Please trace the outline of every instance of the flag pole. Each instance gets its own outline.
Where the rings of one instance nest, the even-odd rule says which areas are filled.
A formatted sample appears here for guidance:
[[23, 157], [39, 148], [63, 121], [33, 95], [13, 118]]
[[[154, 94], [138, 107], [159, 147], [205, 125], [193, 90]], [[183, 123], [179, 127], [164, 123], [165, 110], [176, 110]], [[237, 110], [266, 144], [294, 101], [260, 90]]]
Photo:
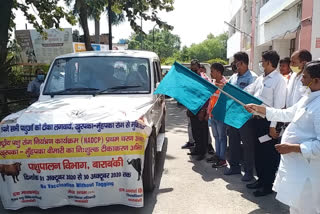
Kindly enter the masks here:
[[[236, 98], [226, 92], [222, 89], [218, 87], [217, 87], [219, 91], [228, 97], [232, 99], [239, 104], [244, 107], [246, 104], [242, 102]], [[265, 115], [263, 115], [255, 111], [254, 112], [253, 114], [259, 116], [263, 118], [265, 118]]]

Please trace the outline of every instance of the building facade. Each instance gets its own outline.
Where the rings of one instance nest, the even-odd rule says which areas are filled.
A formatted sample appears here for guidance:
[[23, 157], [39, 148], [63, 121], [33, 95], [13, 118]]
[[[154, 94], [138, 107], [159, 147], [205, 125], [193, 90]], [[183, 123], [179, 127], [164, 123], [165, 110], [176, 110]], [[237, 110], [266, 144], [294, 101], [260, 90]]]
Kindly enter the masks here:
[[[275, 50], [279, 53], [280, 58], [289, 57], [295, 50], [302, 49], [308, 49], [312, 54], [314, 59], [320, 58], [320, 0], [230, 0], [232, 5], [230, 11], [235, 11], [230, 20], [229, 35], [228, 46], [237, 43], [236, 48], [228, 47], [228, 56], [230, 61], [233, 61], [232, 56], [237, 50], [246, 51], [250, 57], [250, 67], [257, 73], [261, 73], [258, 69], [258, 64], [264, 51], [271, 50]], [[237, 31], [238, 37], [240, 41], [235, 42], [234, 36], [233, 31]], [[250, 38], [250, 45], [243, 45], [248, 42], [248, 38]], [[242, 5], [237, 8], [233, 8], [237, 5]]]

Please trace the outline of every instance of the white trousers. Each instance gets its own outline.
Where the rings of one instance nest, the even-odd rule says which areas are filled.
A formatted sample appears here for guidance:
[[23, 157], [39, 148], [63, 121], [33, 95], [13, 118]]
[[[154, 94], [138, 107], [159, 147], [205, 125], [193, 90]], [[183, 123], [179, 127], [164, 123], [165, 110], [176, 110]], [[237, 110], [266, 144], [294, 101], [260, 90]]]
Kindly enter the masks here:
[[298, 201], [295, 205], [290, 207], [290, 214], [320, 214], [316, 210], [315, 204], [312, 193], [312, 186], [310, 180], [311, 179], [307, 179], [302, 192]]

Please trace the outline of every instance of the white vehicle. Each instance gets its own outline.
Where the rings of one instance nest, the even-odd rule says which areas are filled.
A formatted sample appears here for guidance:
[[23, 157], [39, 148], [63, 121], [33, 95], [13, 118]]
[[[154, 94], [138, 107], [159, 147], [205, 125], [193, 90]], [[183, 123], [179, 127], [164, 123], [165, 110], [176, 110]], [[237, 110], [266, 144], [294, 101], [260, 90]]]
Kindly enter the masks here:
[[172, 67], [167, 65], [162, 65], [161, 67], [163, 77], [164, 76], [168, 73], [171, 68]]
[[[145, 143], [141, 141], [141, 145], [145, 145], [142, 152], [134, 154], [135, 149], [139, 147], [138, 143], [128, 144], [126, 148], [122, 146], [123, 154], [119, 151], [113, 150], [119, 156], [106, 155], [109, 159], [101, 161], [105, 163], [118, 160], [124, 167], [118, 167], [118, 171], [111, 171], [111, 175], [122, 177], [112, 179], [115, 190], [104, 191], [100, 194], [113, 194], [98, 200], [98, 189], [102, 187], [93, 182], [95, 189], [86, 192], [95, 192], [95, 198], [91, 195], [86, 196], [94, 202], [90, 203], [82, 199], [56, 201], [60, 197], [52, 197], [48, 203], [44, 203], [45, 197], [40, 201], [21, 204], [10, 201], [3, 206], [12, 209], [18, 209], [25, 206], [38, 206], [42, 208], [47, 208], [51, 206], [75, 205], [87, 207], [112, 204], [123, 204], [138, 207], [143, 206], [143, 201], [131, 192], [125, 192], [137, 190], [140, 194], [142, 188], [132, 188], [137, 180], [135, 176], [137, 170], [138, 184], [142, 177], [144, 191], [153, 191], [155, 184], [155, 159], [157, 151], [161, 151], [164, 140], [166, 107], [164, 95], [153, 95], [162, 77], [159, 58], [154, 52], [140, 51], [127, 51], [87, 52], [69, 54], [57, 57], [53, 62], [41, 90], [41, 94], [38, 101], [34, 103], [26, 109], [6, 117], [1, 123], [1, 134], [0, 141], [5, 143], [7, 139], [17, 139], [24, 136], [23, 132], [10, 132], [11, 128], [20, 124], [29, 125], [29, 134], [32, 139], [43, 137], [49, 138], [64, 134], [69, 138], [78, 134], [82, 134], [78, 141], [87, 136], [91, 136], [85, 143], [95, 143], [99, 141], [100, 131], [95, 132], [93, 136], [89, 127], [93, 130], [102, 124], [112, 124], [113, 129], [103, 135], [101, 143], [106, 147], [112, 144], [110, 139], [115, 139], [114, 135], [119, 141], [113, 148], [121, 144], [125, 145], [125, 139], [136, 138], [133, 142], [139, 138], [145, 139]], [[19, 181], [14, 180], [14, 183], [21, 182], [23, 173], [27, 174], [31, 170], [36, 170], [38, 161], [50, 160], [58, 160], [59, 156], [54, 156], [50, 153], [42, 157], [40, 153], [31, 163], [26, 157], [22, 162]], [[104, 157], [99, 149], [97, 157], [82, 157], [64, 152], [61, 156], [71, 157], [68, 161], [94, 161], [98, 158]], [[6, 153], [8, 158], [0, 159], [0, 170], [2, 165], [14, 164], [13, 159], [21, 159], [25, 156], [10, 156], [15, 154]], [[124, 130], [146, 125], [146, 129], [138, 133], [131, 132], [133, 136], [124, 136]], [[142, 166], [137, 166], [132, 163], [133, 158], [139, 159], [145, 157], [141, 161]], [[88, 173], [99, 164], [88, 162]], [[62, 169], [66, 160], [61, 159], [61, 163], [54, 163]], [[70, 124], [70, 131], [64, 129], [62, 125], [56, 124]], [[88, 145], [79, 148], [79, 152], [88, 151]], [[42, 124], [42, 130], [46, 135], [36, 129], [37, 124]], [[9, 185], [0, 180], [0, 189], [4, 190], [1, 185]], [[52, 124], [52, 133], [48, 131], [48, 124]], [[129, 175], [135, 179], [131, 180], [122, 178]], [[26, 153], [26, 151], [17, 150], [18, 155]], [[122, 190], [127, 194], [124, 196], [118, 197]], [[35, 149], [41, 140], [34, 142]], [[4, 203], [3, 196], [10, 193], [2, 193], [1, 198]], [[30, 190], [39, 191], [30, 185]], [[71, 194], [73, 190], [69, 190], [66, 194]], [[106, 165], [104, 172], [109, 172]], [[33, 153], [28, 152], [32, 159]], [[41, 171], [46, 170], [41, 168], [36, 172]], [[7, 177], [6, 182], [12, 182]], [[62, 186], [60, 191], [66, 191]], [[127, 184], [132, 186], [126, 189]], [[57, 127], [61, 132], [55, 131]], [[64, 172], [58, 170], [54, 173]], [[104, 125], [106, 131], [108, 125]], [[93, 150], [88, 152], [95, 154]], [[43, 151], [47, 152], [45, 146]], [[71, 147], [69, 144], [64, 147]], [[117, 184], [117, 179], [121, 184]], [[27, 186], [29, 181], [25, 181]]]

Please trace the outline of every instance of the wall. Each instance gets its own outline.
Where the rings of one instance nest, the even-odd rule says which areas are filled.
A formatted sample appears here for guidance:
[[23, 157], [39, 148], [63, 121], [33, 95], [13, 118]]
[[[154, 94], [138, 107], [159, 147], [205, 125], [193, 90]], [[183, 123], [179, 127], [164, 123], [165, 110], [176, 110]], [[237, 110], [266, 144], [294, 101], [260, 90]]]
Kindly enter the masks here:
[[[244, 0], [241, 9], [241, 25], [240, 29], [244, 32], [250, 35], [251, 35], [252, 27], [251, 17], [252, 13], [252, 1], [250, 0]], [[251, 37], [247, 36], [249, 35], [242, 34], [241, 43], [241, 50], [244, 51], [249, 50], [251, 47]]]
[[233, 54], [239, 51], [240, 51], [241, 39], [241, 33], [237, 31], [237, 32], [230, 37], [227, 42], [227, 58], [229, 58], [233, 56]]
[[268, 23], [265, 23], [258, 26], [258, 32], [257, 45], [262, 45], [266, 43], [275, 39], [280, 39], [288, 34], [288, 33], [293, 32], [297, 30], [300, 24], [300, 19], [297, 15], [298, 6], [296, 5], [289, 10], [283, 13]]
[[300, 1], [302, 0], [269, 0], [266, 4], [261, 7], [260, 14], [260, 24], [262, 24], [266, 22], [270, 22], [272, 19], [277, 18], [278, 15], [289, 9]]
[[230, 6], [229, 13], [229, 17], [228, 21], [229, 23], [240, 9], [242, 5], [242, 0], [229, 0]]
[[280, 56], [280, 60], [281, 59], [285, 57], [290, 57], [290, 40], [274, 40], [273, 43], [273, 50], [277, 51]]
[[[312, 31], [311, 48], [311, 52], [313, 56], [313, 59], [320, 59], [320, 1], [318, 0], [314, 0], [313, 3], [313, 10], [312, 27]], [[316, 43], [318, 40], [318, 48], [316, 48]]]
[[255, 47], [255, 52], [253, 62], [254, 60], [253, 67], [252, 71], [253, 71], [258, 75], [264, 74], [263, 73], [263, 71], [260, 71], [259, 68], [259, 63], [262, 59], [262, 54], [263, 52], [268, 50], [269, 46], [259, 46]]
[[311, 46], [312, 26], [312, 22], [313, 4], [313, 0], [303, 0], [302, 3], [302, 8], [301, 27], [300, 38], [299, 43], [300, 41], [299, 48], [302, 49], [306, 49], [310, 51], [311, 51]]

